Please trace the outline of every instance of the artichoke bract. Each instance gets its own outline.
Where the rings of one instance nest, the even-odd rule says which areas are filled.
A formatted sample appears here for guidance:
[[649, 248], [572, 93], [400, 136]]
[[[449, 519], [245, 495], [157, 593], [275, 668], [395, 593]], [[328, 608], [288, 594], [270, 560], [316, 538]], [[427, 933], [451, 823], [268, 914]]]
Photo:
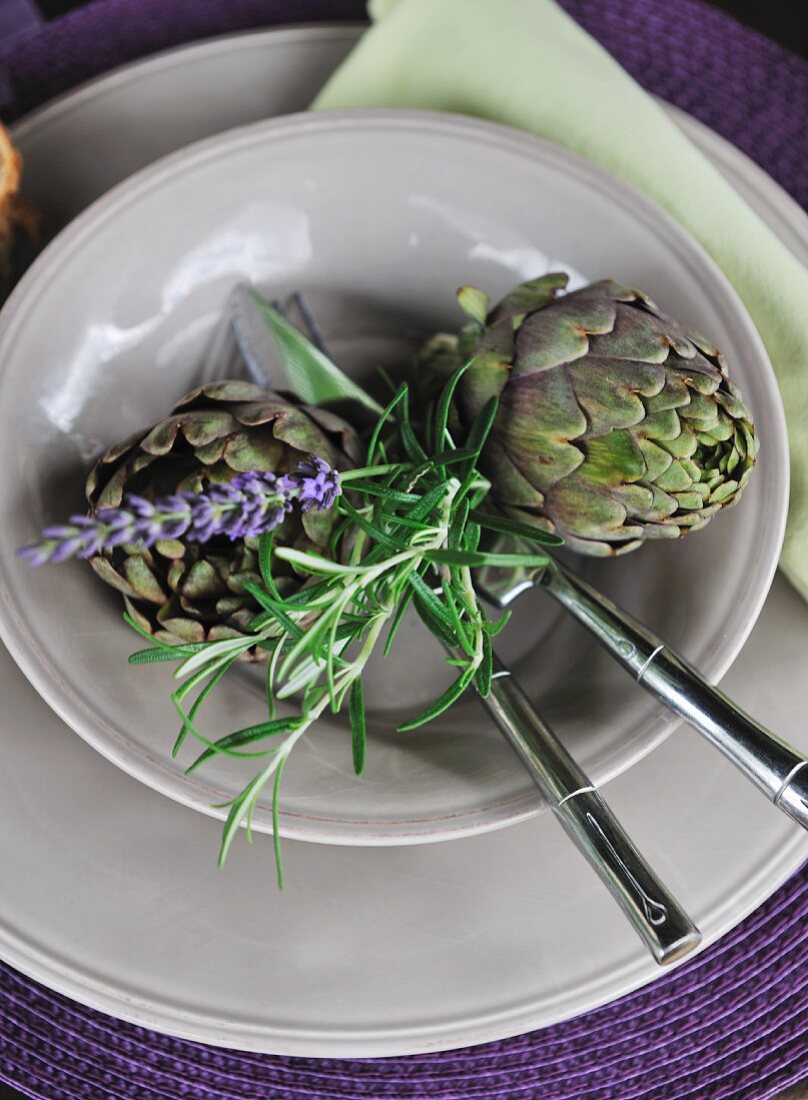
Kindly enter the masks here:
[[722, 355], [708, 340], [664, 315], [646, 294], [608, 279], [565, 294], [568, 276], [555, 272], [518, 286], [489, 313], [487, 296], [469, 287], [459, 291], [460, 303], [473, 319], [456, 337], [437, 336], [427, 345], [420, 364], [445, 375], [448, 364], [473, 360], [457, 387], [456, 413], [468, 425], [490, 397], [499, 396], [500, 406], [479, 466], [492, 482], [491, 499], [509, 516], [559, 534], [574, 550], [600, 556], [626, 553], [651, 538], [675, 538], [704, 526], [721, 509], [737, 501], [750, 476], [758, 447], [750, 413], [727, 375]]
[[[198, 493], [252, 470], [286, 475], [312, 454], [338, 469], [350, 468], [358, 458], [358, 441], [349, 424], [327, 410], [306, 406], [247, 382], [225, 381], [203, 386], [184, 397], [166, 418], [108, 450], [98, 461], [86, 481], [86, 495], [93, 514], [103, 509], [119, 507], [125, 494], [134, 493], [149, 500], [184, 491]], [[183, 538], [158, 541], [147, 550], [142, 544], [118, 546], [89, 558], [96, 575], [123, 593], [128, 612], [144, 630], [165, 642], [203, 642], [242, 635], [260, 608], [243, 586], [249, 581], [260, 583], [257, 539], [214, 538], [204, 543]], [[275, 530], [273, 545], [325, 550], [334, 520], [332, 511], [291, 512]], [[277, 584], [285, 593], [302, 582], [287, 565], [276, 561]]]

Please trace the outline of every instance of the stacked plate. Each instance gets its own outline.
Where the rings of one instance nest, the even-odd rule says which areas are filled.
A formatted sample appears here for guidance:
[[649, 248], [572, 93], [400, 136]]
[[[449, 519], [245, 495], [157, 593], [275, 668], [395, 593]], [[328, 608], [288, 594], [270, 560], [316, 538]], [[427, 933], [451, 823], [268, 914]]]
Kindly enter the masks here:
[[[716, 680], [736, 662], [726, 686], [737, 701], [803, 749], [806, 688], [797, 672], [808, 636], [808, 612], [783, 580], [772, 581], [786, 509], [782, 417], [773, 376], [753, 326], [726, 281], [695, 243], [656, 207], [585, 162], [533, 138], [468, 119], [400, 112], [298, 115], [354, 43], [357, 31], [319, 28], [261, 33], [204, 43], [126, 68], [45, 108], [17, 127], [29, 194], [61, 233], [23, 280], [0, 320], [0, 391], [7, 470], [0, 492], [0, 630], [21, 671], [2, 653], [0, 692], [7, 705], [0, 751], [0, 872], [13, 887], [0, 901], [0, 954], [19, 969], [86, 1004], [170, 1033], [248, 1050], [320, 1056], [411, 1054], [513, 1035], [586, 1011], [655, 978], [656, 968], [476, 706], [459, 707], [444, 723], [407, 737], [393, 733], [399, 714], [439, 687], [440, 661], [413, 625], [397, 666], [375, 676], [369, 701], [373, 728], [365, 778], [353, 778], [345, 728], [325, 724], [299, 748], [284, 782], [281, 819], [289, 886], [276, 892], [268, 838], [234, 846], [224, 870], [214, 868], [219, 824], [204, 816], [238, 789], [230, 767], [186, 775], [169, 753], [175, 732], [164, 670], [127, 670], [130, 636], [85, 566], [27, 573], [14, 558], [15, 545], [80, 501], [78, 474], [101, 447], [148, 423], [191, 387], [231, 286], [246, 277], [273, 294], [299, 287], [310, 293], [338, 359], [360, 375], [389, 353], [389, 334], [454, 324], [452, 288], [469, 281], [496, 295], [517, 281], [562, 265], [580, 280], [609, 274], [639, 286], [723, 347], [761, 429], [761, 467], [744, 503], [691, 542], [649, 548], [631, 560], [586, 566], [597, 586], [643, 617]], [[712, 751], [673, 721], [539, 597], [525, 596], [503, 652], [593, 779], [606, 781], [612, 806], [711, 942], [758, 905], [808, 856], [807, 839]], [[808, 255], [806, 219], [766, 176], [710, 132], [676, 114], [685, 130], [791, 246]], [[261, 700], [247, 679], [236, 677], [213, 704], [212, 719], [248, 725]], [[267, 831], [272, 815], [260, 804], [254, 824]], [[198, 90], [218, 87], [214, 113]]]

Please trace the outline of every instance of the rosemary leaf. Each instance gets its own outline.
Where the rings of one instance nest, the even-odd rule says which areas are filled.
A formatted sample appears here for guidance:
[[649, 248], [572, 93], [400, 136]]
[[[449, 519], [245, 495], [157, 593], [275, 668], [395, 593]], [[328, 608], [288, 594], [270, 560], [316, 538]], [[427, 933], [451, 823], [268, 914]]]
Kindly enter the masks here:
[[491, 641], [491, 633], [484, 629], [481, 634], [482, 650], [482, 660], [475, 674], [475, 686], [480, 696], [484, 699], [490, 694], [493, 669], [493, 651]]
[[245, 746], [276, 735], [292, 732], [300, 728], [301, 720], [298, 716], [292, 716], [250, 726], [234, 732], [216, 741], [199, 756], [186, 770], [186, 774], [190, 774], [203, 763], [217, 754], [242, 757], [264, 756], [267, 752], [251, 753], [237, 751]]
[[473, 361], [469, 360], [453, 373], [443, 389], [437, 405], [434, 424], [434, 437], [436, 449], [443, 447], [447, 442], [451, 443], [451, 439], [448, 435], [448, 423], [452, 400], [458, 383]]
[[563, 545], [563, 539], [554, 534], [511, 519], [507, 517], [475, 510], [472, 514], [472, 518], [481, 526], [489, 530], [505, 534], [513, 535], [526, 540], [548, 546], [558, 546]]
[[274, 537], [274, 530], [270, 531], [260, 535], [258, 553], [260, 574], [266, 588], [275, 601], [280, 601], [281, 597], [274, 582], [271, 571], [271, 560]]
[[223, 829], [218, 861], [220, 868], [224, 864], [228, 852], [236, 833], [246, 814], [248, 802], [255, 796], [257, 797], [270, 778], [280, 762], [279, 758], [275, 758], [269, 765], [256, 775], [235, 799], [224, 805], [230, 807], [228, 815]]
[[361, 678], [357, 678], [353, 682], [350, 689], [349, 716], [352, 734], [352, 755], [355, 774], [359, 777], [363, 772], [365, 764], [367, 735], [364, 699]]
[[194, 725], [196, 717], [203, 703], [210, 692], [238, 658], [234, 657], [229, 660], [221, 663], [214, 671], [204, 685], [187, 713], [187, 719], [183, 721], [181, 728], [172, 748], [172, 757], [176, 757], [189, 731]]
[[366, 462], [368, 466], [372, 465], [385, 424], [389, 421], [397, 406], [407, 400], [407, 386], [402, 383], [392, 399], [384, 409], [378, 419], [371, 435], [366, 454]]
[[398, 726], [398, 732], [409, 732], [433, 720], [445, 712], [455, 702], [462, 696], [473, 680], [475, 675], [475, 668], [467, 666], [449, 688], [436, 700], [422, 712]]

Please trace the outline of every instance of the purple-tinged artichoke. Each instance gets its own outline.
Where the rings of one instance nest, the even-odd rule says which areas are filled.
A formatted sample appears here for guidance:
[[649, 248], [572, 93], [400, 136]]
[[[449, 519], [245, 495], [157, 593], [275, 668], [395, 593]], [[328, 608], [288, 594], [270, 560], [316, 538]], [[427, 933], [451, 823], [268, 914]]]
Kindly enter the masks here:
[[555, 272], [516, 287], [489, 313], [487, 296], [471, 288], [462, 288], [458, 299], [472, 319], [456, 338], [442, 334], [432, 339], [421, 356], [421, 367], [441, 374], [473, 357], [457, 389], [456, 414], [468, 426], [490, 396], [499, 396], [499, 410], [480, 465], [492, 483], [491, 498], [505, 514], [561, 535], [570, 547], [587, 554], [603, 556], [628, 552], [650, 538], [675, 538], [704, 526], [718, 511], [738, 500], [754, 466], [757, 446], [751, 415], [727, 375], [722, 355], [709, 341], [665, 316], [644, 293], [607, 279], [566, 294], [567, 275]]
[[[286, 475], [318, 456], [336, 469], [347, 469], [358, 460], [357, 438], [347, 422], [325, 410], [301, 405], [245, 381], [225, 381], [204, 386], [183, 398], [166, 418], [107, 451], [88, 476], [86, 491], [92, 514], [120, 507], [127, 493], [151, 501], [184, 492], [203, 493], [214, 485], [229, 484], [249, 470]], [[249, 581], [260, 583], [256, 538], [215, 537], [203, 543], [189, 536], [158, 541], [147, 550], [139, 543], [110, 548], [88, 559], [99, 577], [123, 593], [128, 611], [146, 631], [167, 642], [214, 640], [241, 635], [259, 609], [243, 585]], [[275, 545], [324, 550], [334, 521], [333, 511], [292, 509], [275, 531]], [[288, 566], [276, 562], [278, 586], [287, 591], [301, 582]]]

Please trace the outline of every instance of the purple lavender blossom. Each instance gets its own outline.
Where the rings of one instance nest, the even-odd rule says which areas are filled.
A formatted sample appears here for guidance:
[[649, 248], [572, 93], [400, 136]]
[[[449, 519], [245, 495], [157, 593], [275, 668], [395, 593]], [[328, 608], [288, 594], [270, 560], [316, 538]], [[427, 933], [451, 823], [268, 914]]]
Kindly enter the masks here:
[[307, 459], [299, 463], [295, 473], [299, 486], [298, 500], [304, 512], [314, 509], [329, 509], [341, 492], [340, 475], [322, 459], [311, 454]]
[[297, 502], [303, 512], [330, 508], [341, 491], [339, 474], [322, 459], [312, 455], [300, 463], [294, 473], [280, 476], [268, 472], [250, 471], [237, 475], [231, 482], [212, 485], [200, 494], [184, 491], [151, 501], [134, 493], [126, 494], [120, 508], [104, 508], [91, 516], [73, 515], [68, 524], [45, 527], [40, 540], [18, 550], [17, 555], [34, 566], [65, 561], [74, 556], [87, 558], [122, 545], [140, 544], [146, 549], [158, 541], [184, 538], [201, 543], [223, 536], [233, 541], [245, 538], [254, 538], [277, 527]]

